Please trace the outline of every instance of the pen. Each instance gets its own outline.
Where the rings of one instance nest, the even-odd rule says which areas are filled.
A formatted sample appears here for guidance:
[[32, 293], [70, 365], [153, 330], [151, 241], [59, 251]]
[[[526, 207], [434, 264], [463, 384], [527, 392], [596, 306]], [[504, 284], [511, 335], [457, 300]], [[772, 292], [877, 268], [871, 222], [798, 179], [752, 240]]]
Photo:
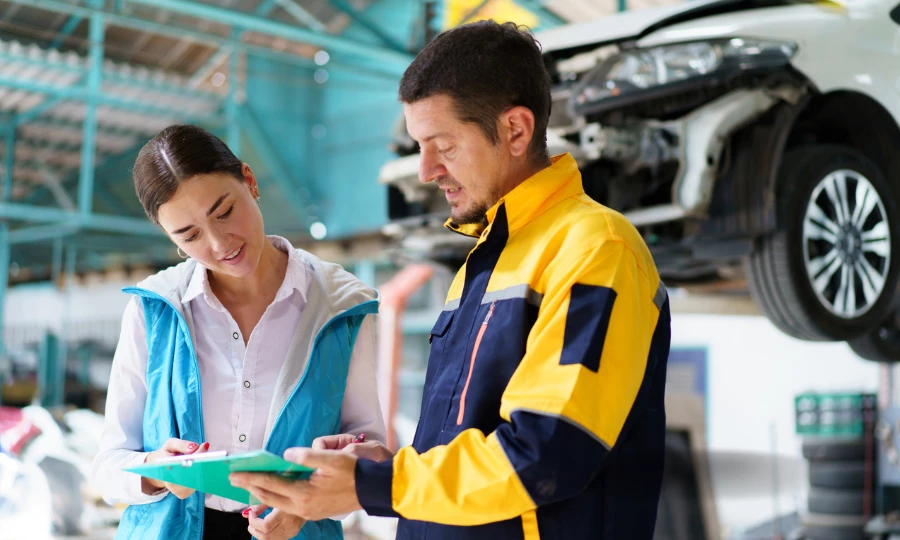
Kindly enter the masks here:
[[356, 438], [354, 441], [354, 444], [357, 444], [365, 442], [366, 437], [365, 433], [360, 433]]

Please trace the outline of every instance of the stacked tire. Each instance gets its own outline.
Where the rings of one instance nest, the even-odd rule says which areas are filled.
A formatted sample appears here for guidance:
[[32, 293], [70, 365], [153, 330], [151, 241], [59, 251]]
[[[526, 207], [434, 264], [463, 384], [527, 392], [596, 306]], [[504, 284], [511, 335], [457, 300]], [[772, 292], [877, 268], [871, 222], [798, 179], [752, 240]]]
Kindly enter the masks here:
[[803, 442], [803, 454], [808, 462], [809, 478], [808, 512], [802, 520], [806, 540], [863, 540], [867, 515], [872, 515], [874, 508], [874, 473], [873, 467], [867, 464], [865, 440], [861, 438], [834, 439], [830, 438], [809, 438]]

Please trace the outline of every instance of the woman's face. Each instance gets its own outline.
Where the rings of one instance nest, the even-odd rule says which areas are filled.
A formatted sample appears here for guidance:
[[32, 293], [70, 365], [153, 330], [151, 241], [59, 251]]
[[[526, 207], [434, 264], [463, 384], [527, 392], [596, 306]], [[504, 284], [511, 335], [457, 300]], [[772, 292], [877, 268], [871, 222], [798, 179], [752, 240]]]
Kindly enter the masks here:
[[259, 192], [256, 180], [247, 164], [243, 164], [243, 182], [230, 175], [221, 173], [197, 176], [181, 184], [173, 197], [159, 208], [158, 219], [161, 226], [176, 245], [210, 271], [234, 277], [244, 277], [253, 273], [258, 266], [265, 242], [265, 236], [262, 216], [256, 201]]

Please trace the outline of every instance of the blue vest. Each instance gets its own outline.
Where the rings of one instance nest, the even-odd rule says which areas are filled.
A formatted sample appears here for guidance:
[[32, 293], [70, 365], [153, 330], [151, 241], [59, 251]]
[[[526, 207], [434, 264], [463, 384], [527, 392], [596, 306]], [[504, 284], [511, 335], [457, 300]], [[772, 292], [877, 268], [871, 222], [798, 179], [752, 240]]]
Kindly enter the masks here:
[[[164, 297], [149, 290], [135, 287], [124, 290], [142, 297], [148, 338], [147, 396], [143, 418], [143, 440], [145, 451], [157, 450], [170, 438], [204, 442], [200, 373], [189, 328], [185, 317]], [[366, 315], [378, 312], [376, 300], [361, 303], [334, 316], [317, 329], [305, 370], [274, 423], [264, 448], [278, 456], [291, 447], [309, 447], [316, 437], [339, 433], [343, 398], [351, 355], [358, 330]], [[201, 540], [203, 535], [204, 494], [196, 492], [184, 500], [169, 494], [158, 502], [130, 506], [124, 511], [115, 539], [132, 539]], [[327, 519], [304, 524], [296, 539], [331, 540], [343, 538], [341, 522]], [[311, 300], [304, 309], [315, 309], [319, 307]]]

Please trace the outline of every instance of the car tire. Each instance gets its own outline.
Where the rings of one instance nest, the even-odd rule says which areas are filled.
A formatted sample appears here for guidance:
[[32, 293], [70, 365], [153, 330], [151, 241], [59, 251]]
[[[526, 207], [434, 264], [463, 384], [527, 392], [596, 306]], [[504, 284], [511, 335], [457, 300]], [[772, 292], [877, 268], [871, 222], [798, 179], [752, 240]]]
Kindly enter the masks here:
[[808, 511], [812, 512], [831, 515], [863, 515], [864, 511], [865, 499], [864, 490], [847, 490], [823, 489], [813, 488], [808, 495]]
[[852, 461], [835, 461], [831, 462], [819, 461], [810, 461], [809, 466], [809, 485], [813, 488], [838, 489], [863, 489], [865, 485], [866, 466], [864, 462]]
[[863, 439], [859, 438], [845, 439], [830, 439], [818, 440], [811, 438], [806, 438], [802, 444], [802, 453], [804, 458], [811, 461], [861, 461], [865, 459], [865, 443]]
[[751, 294], [762, 311], [781, 331], [796, 338], [811, 341], [839, 341], [857, 338], [873, 330], [884, 320], [892, 305], [900, 267], [900, 237], [894, 192], [876, 166], [861, 153], [851, 148], [837, 145], [811, 145], [792, 150], [786, 154], [779, 169], [776, 189], [777, 229], [773, 234], [758, 239], [745, 264]]
[[864, 516], [839, 516], [813, 513], [811, 512], [803, 516], [802, 521], [803, 536], [804, 540], [863, 540], [865, 536], [864, 529], [866, 522]]
[[898, 312], [894, 311], [877, 327], [860, 337], [852, 339], [848, 343], [852, 350], [860, 357], [867, 360], [886, 363], [892, 363], [900, 361], [900, 321]]

